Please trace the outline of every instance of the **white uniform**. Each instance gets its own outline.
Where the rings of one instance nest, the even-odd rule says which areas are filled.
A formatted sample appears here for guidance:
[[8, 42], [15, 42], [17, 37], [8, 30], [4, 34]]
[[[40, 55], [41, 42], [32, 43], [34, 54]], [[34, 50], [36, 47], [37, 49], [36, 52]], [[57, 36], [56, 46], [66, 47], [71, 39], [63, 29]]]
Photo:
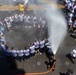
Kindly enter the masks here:
[[8, 52], [6, 52], [9, 57], [11, 55], [12, 57], [12, 50], [5, 50]]
[[10, 15], [9, 20], [10, 18], [10, 22], [13, 22], [13, 19]]
[[70, 0], [74, 2], [76, 0]]
[[23, 50], [19, 50], [18, 52], [18, 56], [21, 57], [24, 55]]
[[4, 44], [1, 44], [1, 46], [3, 50], [3, 52], [6, 48]]
[[24, 20], [26, 20], [26, 15], [24, 15]]
[[74, 5], [75, 0], [71, 0], [73, 5]]
[[42, 24], [45, 25], [46, 23], [46, 21], [44, 20], [42, 20]]
[[67, 7], [69, 10], [72, 5], [72, 3], [70, 1], [67, 5]]
[[0, 39], [0, 41], [2, 41], [6, 42], [6, 40], [4, 36], [3, 35]]
[[35, 49], [37, 49], [39, 48], [39, 42], [37, 40], [35, 43], [34, 41]]
[[35, 15], [33, 18], [34, 22], [37, 18]]
[[73, 25], [76, 26], [76, 22], [75, 20]]
[[30, 47], [30, 52], [31, 54], [35, 53], [35, 46], [34, 45]]
[[0, 38], [3, 34], [4, 33], [0, 31]]
[[14, 17], [16, 23], [17, 22], [19, 21], [19, 17], [16, 13]]
[[69, 13], [68, 15], [70, 19], [71, 18], [73, 17], [73, 13]]
[[24, 49], [24, 54], [25, 56], [29, 56], [30, 54], [29, 50], [30, 51], [31, 50], [27, 49], [25, 51]]
[[15, 50], [10, 51], [12, 52], [12, 56], [15, 57], [17, 57], [17, 51]]
[[74, 5], [73, 8], [73, 14], [75, 9], [76, 9], [76, 5]]
[[74, 49], [71, 53], [72, 56], [75, 57], [76, 57], [76, 50]]
[[3, 25], [3, 22], [1, 21], [0, 20], [0, 25], [4, 26]]
[[7, 22], [7, 27], [10, 28], [12, 26], [10, 22]]
[[45, 44], [45, 40], [41, 41], [40, 42], [40, 48], [44, 48]]
[[29, 23], [30, 17], [31, 16], [27, 16], [26, 18], [26, 22]]
[[21, 23], [23, 21], [24, 17], [21, 13], [19, 16]]
[[76, 9], [76, 5], [72, 8]]
[[69, 3], [71, 1], [69, 0], [65, 0], [66, 3]]
[[73, 22], [71, 18], [69, 18], [68, 23], [70, 25], [72, 25]]
[[3, 20], [7, 23], [9, 20], [9, 18], [7, 17]]

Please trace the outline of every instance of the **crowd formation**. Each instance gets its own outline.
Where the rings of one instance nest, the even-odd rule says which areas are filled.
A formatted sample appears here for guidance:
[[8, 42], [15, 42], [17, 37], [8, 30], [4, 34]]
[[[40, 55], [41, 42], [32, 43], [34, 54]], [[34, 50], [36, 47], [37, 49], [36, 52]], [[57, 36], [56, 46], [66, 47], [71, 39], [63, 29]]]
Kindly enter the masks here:
[[21, 14], [16, 14], [12, 16], [7, 17], [6, 16], [2, 22], [0, 19], [0, 25], [8, 29], [8, 30], [12, 29], [13, 26], [17, 24], [17, 25], [21, 23], [29, 24], [30, 26], [30, 24], [34, 26], [37, 25], [38, 26], [39, 25], [45, 27], [43, 26], [47, 24], [45, 23], [47, 23], [45, 19], [40, 16], [38, 17], [34, 15], [31, 16], [31, 15], [23, 13], [19, 13]]
[[21, 59], [25, 57], [25, 59], [30, 59], [28, 58], [33, 57], [37, 54], [41, 54], [46, 53], [46, 54], [49, 58], [54, 55], [53, 54], [53, 53], [51, 49], [51, 48], [47, 39], [42, 39], [44, 40], [38, 41], [37, 40], [33, 43], [31, 44], [26, 48], [25, 46], [24, 50], [15, 50], [13, 46], [10, 50], [9, 48], [4, 41], [3, 43], [2, 41], [1, 45], [2, 49], [6, 56], [8, 56], [10, 59], [10, 57], [17, 58], [17, 57], [21, 58]]
[[[31, 57], [35, 57], [34, 56], [39, 53], [40, 54], [46, 53], [46, 54], [49, 58], [50, 60], [52, 55], [53, 57], [53, 53], [49, 44], [49, 43], [48, 39], [44, 39], [39, 41], [37, 40], [29, 45], [29, 46], [24, 48], [24, 50], [18, 50], [13, 47], [11, 48], [8, 47], [6, 41], [5, 36], [3, 32], [3, 30], [1, 30], [0, 33], [0, 44], [2, 48], [3, 51], [7, 57], [11, 58], [11, 57], [15, 58], [20, 57], [18, 58], [25, 59], [23, 58], [28, 59]], [[27, 24], [32, 25], [35, 27], [39, 28], [42, 27], [42, 28], [47, 25], [47, 23], [46, 19], [42, 18], [41, 16], [37, 17], [36, 16], [32, 16], [22, 13], [18, 14], [16, 14], [12, 16], [6, 17], [2, 22], [0, 19], [0, 26], [1, 26], [5, 29], [9, 30], [13, 30], [12, 29], [15, 25], [19, 25], [19, 24], [23, 23]], [[76, 4], [75, 0], [64, 0], [65, 2], [65, 4], [66, 8], [65, 8], [67, 12], [66, 11], [67, 17], [68, 30], [74, 32], [72, 33], [76, 33]], [[76, 56], [76, 52], [74, 49], [72, 53], [71, 51], [71, 55], [75, 58]]]
[[70, 28], [68, 28], [70, 32], [76, 32], [76, 1], [74, 0], [65, 0], [65, 5], [66, 9], [65, 7], [66, 11], [67, 19], [68, 27]]
[[50, 46], [49, 43], [48, 39], [36, 40], [32, 43], [28, 45], [30, 46], [24, 48], [24, 50], [20, 49], [16, 49], [13, 47], [11, 48], [7, 46], [6, 39], [4, 33], [5, 30], [10, 31], [14, 29], [12, 28], [16, 25], [29, 25], [35, 27], [39, 30], [41, 28], [47, 27], [47, 23], [46, 19], [42, 18], [44, 17], [38, 16], [34, 16], [36, 15], [32, 16], [22, 13], [18, 14], [13, 15], [15, 16], [10, 16], [3, 19], [5, 20], [1, 21], [0, 22], [1, 27], [5, 28], [1, 30], [0, 33], [0, 44], [2, 48], [2, 50], [5, 54], [7, 58], [9, 61], [13, 59], [23, 60], [27, 59], [25, 60], [31, 59], [29, 58], [36, 56], [34, 55], [41, 54], [41, 56], [44, 52], [49, 59], [49, 63], [52, 63], [50, 67], [48, 68], [52, 67], [53, 61], [54, 63], [53, 57], [51, 59], [51, 55], [52, 56], [54, 56]]
[[[65, 2], [65, 8], [66, 6], [65, 10], [66, 8], [67, 21], [68, 26], [68, 30], [71, 34], [72, 37], [76, 38], [76, 1], [74, 0], [64, 0]], [[74, 49], [70, 54], [73, 61], [75, 60], [76, 56], [76, 49]]]
[[[54, 57], [54, 54], [53, 53], [49, 42], [48, 39], [44, 39], [39, 41], [37, 40], [33, 43], [29, 45], [29, 46], [24, 48], [24, 50], [17, 50], [13, 48], [15, 47], [13, 47], [10, 49], [6, 44], [4, 41], [1, 43], [2, 50], [6, 56], [8, 61], [10, 61], [12, 64], [11, 60], [20, 60], [18, 61], [25, 60], [30, 60], [30, 58], [36, 56], [38, 54], [42, 55], [44, 52], [46, 56], [49, 60], [49, 62], [47, 62], [47, 69], [50, 69], [55, 61], [56, 61]], [[54, 68], [52, 70], [56, 69], [55, 68], [55, 65]]]
[[[32, 56], [34, 56], [37, 52], [40, 52], [40, 54], [44, 51], [40, 50], [43, 49], [45, 45], [45, 40], [37, 41], [36, 41], [32, 44], [30, 44], [28, 48], [26, 48], [23, 50], [15, 50], [13, 46], [11, 49], [7, 46], [6, 39], [4, 33], [4, 31], [5, 29], [11, 31], [9, 30], [13, 30], [11, 29], [16, 25], [22, 25], [24, 22], [24, 25], [32, 25], [37, 28], [44, 28], [44, 27], [46, 24], [47, 23], [45, 19], [44, 19], [40, 16], [38, 17], [34, 15], [35, 16], [32, 16], [22, 13], [19, 14], [15, 14], [14, 16], [10, 16], [3, 19], [5, 20], [1, 21], [0, 19], [0, 26], [4, 28], [4, 30], [1, 30], [0, 33], [0, 43], [2, 48], [4, 52], [7, 56], [11, 56], [10, 55], [14, 57], [21, 56], [19, 57], [24, 56], [26, 56], [26, 58]], [[38, 48], [38, 51], [37, 50]]]
[[6, 17], [5, 16], [4, 20], [0, 20], [0, 43], [3, 41], [7, 42], [6, 41], [4, 33], [5, 30], [9, 31], [13, 30], [13, 28], [17, 25], [22, 25], [26, 26], [26, 25], [35, 27], [36, 29], [37, 27], [37, 32], [41, 29], [47, 26], [47, 22], [45, 18], [44, 20], [44, 18], [40, 16], [38, 17], [34, 15], [24, 14], [26, 13], [19, 13], [21, 14], [16, 14], [12, 16]]

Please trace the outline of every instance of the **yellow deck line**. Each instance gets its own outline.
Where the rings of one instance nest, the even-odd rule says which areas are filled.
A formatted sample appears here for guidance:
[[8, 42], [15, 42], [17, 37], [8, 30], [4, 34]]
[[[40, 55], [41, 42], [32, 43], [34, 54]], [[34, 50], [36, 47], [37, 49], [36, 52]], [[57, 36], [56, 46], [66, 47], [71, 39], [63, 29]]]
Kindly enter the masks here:
[[[42, 9], [46, 9], [46, 5], [31, 5], [29, 6], [28, 6], [26, 10], [35, 10]], [[2, 5], [4, 6], [0, 6], [0, 10], [19, 10], [19, 6], [14, 6], [6, 5]], [[53, 3], [49, 3], [49, 5], [52, 4], [58, 7], [59, 8], [64, 8], [66, 7], [62, 5], [58, 5]], [[26, 6], [25, 7], [26, 9]]]

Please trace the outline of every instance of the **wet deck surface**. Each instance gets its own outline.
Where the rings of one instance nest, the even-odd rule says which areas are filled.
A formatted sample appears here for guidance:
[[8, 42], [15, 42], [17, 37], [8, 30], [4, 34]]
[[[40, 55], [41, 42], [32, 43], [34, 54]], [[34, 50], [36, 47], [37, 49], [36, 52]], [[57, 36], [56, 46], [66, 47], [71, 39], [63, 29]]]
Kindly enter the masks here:
[[[17, 69], [14, 71], [12, 67], [9, 67], [9, 63], [7, 62], [5, 57], [1, 57], [0, 60], [0, 74], [3, 75], [8, 75], [6, 74], [10, 75], [11, 74], [12, 75], [12, 72], [15, 73], [21, 73], [19, 72], [23, 73], [26, 72], [24, 73], [33, 72], [38, 72], [36, 73], [41, 72], [48, 70], [47, 69], [47, 65], [46, 67], [45, 61], [49, 61], [48, 60], [45, 55], [46, 54], [40, 55], [41, 54], [36, 55], [36, 56], [31, 58], [27, 61], [28, 60], [20, 60], [22, 61], [16, 60], [16, 65]], [[56, 63], [55, 70], [45, 75], [60, 75], [59, 72], [64, 73], [66, 72], [68, 68], [72, 69], [74, 73], [72, 74], [75, 75], [76, 74], [76, 70], [75, 72], [76, 66], [75, 68], [76, 64], [76, 60], [75, 59], [75, 64], [73, 64], [71, 60], [66, 57], [66, 55], [72, 51], [72, 49], [76, 48], [75, 44], [76, 46], [76, 41], [72, 38], [68, 36], [70, 35], [67, 35], [64, 41], [64, 42], [60, 47], [57, 52], [55, 56], [56, 56]], [[14, 75], [16, 74], [13, 74]]]
[[[40, 72], [47, 71], [47, 67], [45, 63], [45, 61], [48, 61], [47, 56], [46, 58], [45, 54], [41, 55], [39, 54], [34, 57], [30, 58], [28, 61], [24, 60], [18, 61], [20, 60], [16, 60], [14, 64], [16, 65], [10, 67], [10, 65], [11, 63], [6, 61], [6, 57], [2, 51], [1, 50], [0, 48], [0, 75], [16, 75], [17, 73], [21, 73], [36, 72]], [[32, 25], [30, 29], [30, 26], [26, 25], [18, 25], [20, 26], [15, 26], [13, 30], [14, 31], [9, 32], [5, 32], [7, 43], [10, 47], [13, 46], [18, 49], [24, 49], [25, 46], [28, 46], [29, 43], [34, 42], [34, 40], [38, 38], [38, 39], [47, 37], [46, 34], [47, 36], [46, 32], [44, 35], [42, 31], [42, 34], [41, 32], [39, 36], [37, 35], [36, 30]], [[69, 68], [73, 70], [73, 75], [76, 75], [76, 70], [75, 72], [76, 68], [76, 61], [75, 59], [75, 63], [71, 63], [73, 62], [68, 58], [65, 56], [68, 54], [75, 48], [76, 48], [76, 42], [74, 38], [70, 37], [70, 34], [67, 33], [66, 37], [64, 41], [59, 48], [55, 56], [56, 56], [56, 63], [55, 70], [45, 75], [61, 75], [58, 73], [62, 72], [60, 73], [65, 73], [67, 70]], [[4, 13], [6, 12], [0, 12], [1, 18], [2, 18], [8, 15], [8, 16], [12, 14], [10, 12], [7, 14]], [[27, 26], [27, 28], [24, 27]]]

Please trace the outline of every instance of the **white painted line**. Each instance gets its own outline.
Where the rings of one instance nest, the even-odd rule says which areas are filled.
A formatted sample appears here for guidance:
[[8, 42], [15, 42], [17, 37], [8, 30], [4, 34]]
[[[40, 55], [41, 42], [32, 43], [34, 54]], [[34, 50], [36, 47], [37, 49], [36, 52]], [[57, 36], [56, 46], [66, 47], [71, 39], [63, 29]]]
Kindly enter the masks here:
[[69, 62], [64, 63], [67, 65], [69, 65]]
[[27, 26], [24, 27], [27, 28]]

